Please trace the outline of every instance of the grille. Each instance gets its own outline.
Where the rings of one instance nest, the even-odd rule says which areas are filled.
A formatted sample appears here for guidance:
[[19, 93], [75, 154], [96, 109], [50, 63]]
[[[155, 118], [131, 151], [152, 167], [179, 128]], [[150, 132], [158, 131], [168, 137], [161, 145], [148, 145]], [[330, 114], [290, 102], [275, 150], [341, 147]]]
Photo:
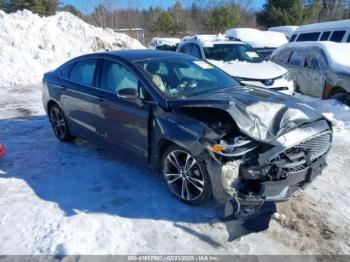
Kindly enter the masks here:
[[326, 132], [328, 133], [322, 133], [312, 138], [302, 142], [294, 146], [286, 151], [287, 155], [288, 153], [304, 151], [305, 152], [310, 156], [310, 160], [313, 161], [319, 158], [327, 153], [331, 145], [331, 143], [332, 137], [330, 132]]

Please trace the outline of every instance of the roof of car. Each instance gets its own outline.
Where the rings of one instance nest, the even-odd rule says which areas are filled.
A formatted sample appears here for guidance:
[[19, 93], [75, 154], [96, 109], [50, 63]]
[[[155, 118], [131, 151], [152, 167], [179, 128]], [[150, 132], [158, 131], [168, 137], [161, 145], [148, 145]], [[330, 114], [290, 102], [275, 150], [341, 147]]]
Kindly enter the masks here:
[[107, 54], [111, 56], [115, 56], [129, 61], [132, 62], [140, 60], [152, 59], [165, 58], [170, 58], [182, 56], [187, 56], [185, 55], [177, 52], [169, 51], [164, 51], [145, 49], [141, 49], [137, 50], [133, 49], [128, 49], [130, 50], [112, 51], [103, 52], [103, 54]]

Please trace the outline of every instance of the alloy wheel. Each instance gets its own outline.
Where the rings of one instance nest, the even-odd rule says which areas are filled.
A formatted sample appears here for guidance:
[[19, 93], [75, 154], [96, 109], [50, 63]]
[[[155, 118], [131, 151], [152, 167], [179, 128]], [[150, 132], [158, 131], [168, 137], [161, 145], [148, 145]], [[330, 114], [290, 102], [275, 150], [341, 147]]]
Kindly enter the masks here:
[[180, 150], [176, 150], [169, 152], [164, 161], [163, 173], [168, 186], [173, 193], [178, 197], [183, 200], [187, 202], [193, 202], [201, 198], [204, 192], [205, 188], [205, 181], [203, 173], [199, 164], [194, 157], [190, 154], [184, 151]]
[[53, 106], [50, 111], [50, 120], [53, 130], [54, 133], [56, 137], [62, 140], [65, 138], [67, 132], [67, 128], [65, 120], [63, 114], [59, 108], [55, 106]]

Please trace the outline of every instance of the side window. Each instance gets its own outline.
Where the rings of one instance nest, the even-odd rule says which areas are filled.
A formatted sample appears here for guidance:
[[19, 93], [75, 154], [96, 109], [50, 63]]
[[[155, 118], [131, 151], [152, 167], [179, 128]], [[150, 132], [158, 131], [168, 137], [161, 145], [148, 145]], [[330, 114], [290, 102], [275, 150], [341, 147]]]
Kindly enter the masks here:
[[347, 40], [348, 43], [350, 43], [350, 32]]
[[297, 42], [308, 41], [317, 41], [319, 37], [320, 33], [321, 32], [316, 32], [312, 33], [308, 33], [300, 34], [297, 40]]
[[342, 40], [344, 36], [346, 31], [334, 31], [332, 34], [331, 39], [330, 37], [330, 41], [337, 42], [342, 42]]
[[131, 72], [124, 66], [116, 62], [108, 60], [104, 60], [101, 73], [100, 87], [104, 90], [116, 93], [123, 89], [133, 89], [138, 90], [139, 85], [138, 84], [138, 80], [135, 75]]
[[93, 86], [94, 74], [96, 66], [97, 60], [98, 59], [82, 59], [84, 60], [77, 61], [74, 65], [70, 72], [69, 77], [70, 80], [83, 84]]
[[180, 48], [180, 52], [183, 53], [187, 54], [191, 54], [191, 50], [192, 48], [190, 44], [186, 45], [184, 45], [184, 46]]
[[297, 36], [297, 34], [293, 34], [289, 41], [290, 42], [294, 42]]
[[328, 32], [323, 32], [321, 36], [320, 41], [327, 41], [331, 33], [330, 31], [326, 31]]
[[70, 73], [72, 68], [75, 64], [76, 63], [70, 63], [70, 64], [64, 67], [60, 70], [60, 75], [65, 78], [69, 78], [70, 77]]
[[320, 67], [318, 62], [316, 58], [310, 55], [308, 56], [307, 56], [304, 63], [304, 67], [310, 69], [316, 70], [320, 70]]
[[202, 58], [201, 55], [199, 47], [195, 44], [192, 44], [192, 50], [191, 55], [195, 57], [200, 59]]
[[294, 50], [290, 58], [289, 59], [289, 64], [297, 66], [299, 66], [303, 65], [304, 60], [304, 56], [303, 53], [298, 50]]
[[288, 60], [290, 56], [291, 52], [291, 50], [284, 50], [280, 52], [277, 56], [273, 58], [274, 62], [281, 63], [287, 63]]

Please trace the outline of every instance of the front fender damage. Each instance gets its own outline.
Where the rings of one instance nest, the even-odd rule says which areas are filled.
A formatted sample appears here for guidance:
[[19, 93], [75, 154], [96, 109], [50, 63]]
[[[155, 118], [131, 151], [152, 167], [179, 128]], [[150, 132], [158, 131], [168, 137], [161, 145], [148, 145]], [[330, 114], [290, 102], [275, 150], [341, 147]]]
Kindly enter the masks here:
[[299, 190], [305, 188], [322, 170], [326, 164], [325, 158], [330, 148], [332, 137], [332, 132], [330, 124], [312, 109], [305, 106], [286, 106], [278, 103], [274, 105], [256, 102], [243, 105], [237, 99], [234, 103], [206, 106], [195, 104], [177, 106], [175, 112], [163, 112], [156, 116], [157, 138], [165, 138], [190, 151], [205, 166], [210, 178], [215, 199], [222, 204], [235, 203], [236, 216], [248, 216], [257, 212], [264, 202], [272, 202], [286, 200]]

